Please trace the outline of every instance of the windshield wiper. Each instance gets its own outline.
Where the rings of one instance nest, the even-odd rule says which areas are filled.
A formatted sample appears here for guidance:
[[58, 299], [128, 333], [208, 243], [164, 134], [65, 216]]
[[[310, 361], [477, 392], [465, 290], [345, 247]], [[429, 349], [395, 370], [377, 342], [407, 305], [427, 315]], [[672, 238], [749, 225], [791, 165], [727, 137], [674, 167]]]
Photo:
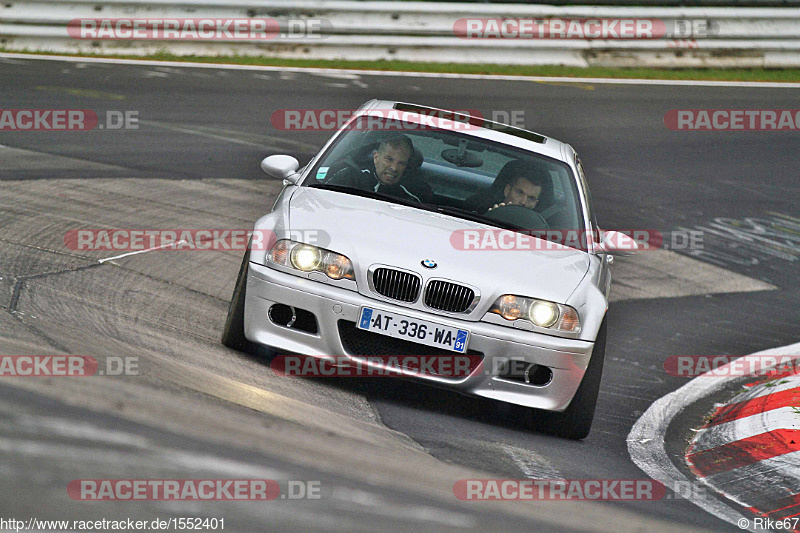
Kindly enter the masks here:
[[406, 206], [415, 207], [420, 207], [422, 204], [412, 201], [366, 189], [358, 188], [344, 185], [321, 183], [312, 183], [307, 187], [334, 191], [380, 200], [386, 201]]

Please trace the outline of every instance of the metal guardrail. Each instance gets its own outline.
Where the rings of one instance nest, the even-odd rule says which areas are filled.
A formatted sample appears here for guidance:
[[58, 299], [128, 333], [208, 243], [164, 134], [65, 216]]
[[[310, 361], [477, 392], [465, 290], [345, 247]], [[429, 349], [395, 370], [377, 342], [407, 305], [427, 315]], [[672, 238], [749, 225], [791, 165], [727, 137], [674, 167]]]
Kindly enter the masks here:
[[[0, 46], [7, 50], [142, 55], [165, 51], [179, 55], [259, 55], [285, 58], [430, 61], [435, 62], [589, 66], [722, 67], [800, 67], [800, 8], [668, 7], [574, 6], [416, 2], [285, 0], [238, 0], [231, 2], [216, 0], [85, 0], [33, 1], [0, 4]], [[315, 35], [283, 36], [268, 40], [251, 39], [185, 40], [104, 39], [77, 39], [70, 36], [67, 26], [70, 21], [89, 19], [167, 19], [276, 19], [284, 24], [290, 21], [324, 21]], [[654, 20], [663, 31], [656, 39], [612, 39], [570, 38], [461, 38], [455, 30], [463, 20], [509, 19], [531, 21], [620, 19]]]

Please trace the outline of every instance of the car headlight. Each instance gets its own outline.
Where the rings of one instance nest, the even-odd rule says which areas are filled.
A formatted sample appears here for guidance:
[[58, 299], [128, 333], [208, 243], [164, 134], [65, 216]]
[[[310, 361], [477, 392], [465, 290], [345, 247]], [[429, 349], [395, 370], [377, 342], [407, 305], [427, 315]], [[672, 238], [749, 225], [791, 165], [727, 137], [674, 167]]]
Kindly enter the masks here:
[[305, 272], [313, 271], [318, 269], [322, 260], [322, 251], [317, 247], [305, 244], [293, 247], [290, 253], [290, 259], [292, 266]]
[[547, 329], [554, 329], [572, 333], [580, 333], [580, 321], [577, 311], [569, 306], [548, 301], [513, 295], [503, 295], [495, 301], [489, 312], [495, 313], [510, 321], [521, 319], [528, 320], [536, 326]]
[[355, 280], [352, 263], [346, 256], [315, 246], [286, 239], [282, 239], [276, 242], [267, 255], [267, 262], [306, 272], [320, 271], [324, 273], [333, 280], [345, 279]]
[[548, 328], [555, 324], [559, 317], [559, 310], [555, 303], [543, 301], [536, 301], [530, 306], [528, 315], [529, 319], [536, 325], [541, 327]]

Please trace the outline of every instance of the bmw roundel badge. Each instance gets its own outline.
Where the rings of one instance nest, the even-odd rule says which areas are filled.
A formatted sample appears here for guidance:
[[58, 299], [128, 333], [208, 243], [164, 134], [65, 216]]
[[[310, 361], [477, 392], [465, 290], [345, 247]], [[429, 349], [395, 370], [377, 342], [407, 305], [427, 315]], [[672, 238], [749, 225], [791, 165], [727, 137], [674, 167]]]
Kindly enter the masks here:
[[433, 269], [437, 267], [438, 266], [436, 262], [432, 260], [428, 259], [425, 259], [421, 261], [422, 266], [429, 269]]

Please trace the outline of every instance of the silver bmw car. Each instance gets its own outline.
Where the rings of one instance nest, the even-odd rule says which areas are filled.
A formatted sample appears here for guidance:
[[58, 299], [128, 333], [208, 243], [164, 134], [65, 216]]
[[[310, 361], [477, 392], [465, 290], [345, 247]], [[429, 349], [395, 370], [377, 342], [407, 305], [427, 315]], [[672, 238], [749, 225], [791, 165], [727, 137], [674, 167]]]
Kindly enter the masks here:
[[[417, 365], [402, 365], [405, 376], [456, 391], [529, 407], [552, 419], [551, 430], [559, 436], [579, 439], [588, 436], [594, 415], [604, 359], [612, 254], [634, 254], [637, 244], [623, 233], [598, 229], [582, 163], [570, 145], [536, 133], [483, 119], [478, 116], [399, 102], [371, 100], [354, 113], [305, 167], [289, 155], [273, 155], [261, 161], [263, 170], [285, 184], [271, 211], [255, 222], [254, 241], [243, 259], [221, 341], [240, 351], [255, 343], [271, 350], [332, 361], [339, 367], [352, 363], [376, 369], [417, 358]], [[441, 365], [442, 361], [465, 361], [464, 365]], [[438, 365], [418, 361], [431, 357]]]

